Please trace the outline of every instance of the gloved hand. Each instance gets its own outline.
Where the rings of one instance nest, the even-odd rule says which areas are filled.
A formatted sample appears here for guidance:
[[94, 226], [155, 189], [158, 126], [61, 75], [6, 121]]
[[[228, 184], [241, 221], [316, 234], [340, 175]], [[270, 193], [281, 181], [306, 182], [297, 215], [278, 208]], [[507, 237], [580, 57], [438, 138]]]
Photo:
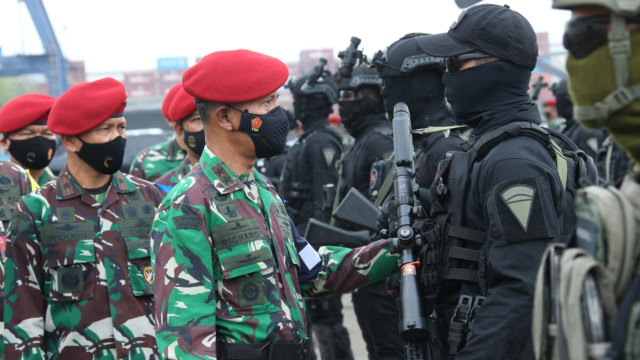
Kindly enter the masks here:
[[381, 211], [377, 219], [377, 223], [378, 231], [381, 232], [384, 230], [388, 231], [385, 237], [394, 237], [397, 230], [397, 202], [394, 194], [390, 194], [392, 195], [387, 197], [380, 208]]

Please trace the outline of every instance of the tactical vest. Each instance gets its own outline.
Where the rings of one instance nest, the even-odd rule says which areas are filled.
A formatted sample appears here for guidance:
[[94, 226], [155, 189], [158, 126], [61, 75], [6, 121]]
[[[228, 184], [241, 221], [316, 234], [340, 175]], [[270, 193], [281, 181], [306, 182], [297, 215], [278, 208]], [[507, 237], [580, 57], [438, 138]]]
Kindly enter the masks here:
[[325, 127], [313, 131], [307, 134], [303, 134], [295, 145], [288, 151], [285, 167], [282, 174], [279, 190], [283, 198], [289, 201], [296, 199], [307, 200], [313, 198], [311, 193], [312, 189], [312, 184], [308, 180], [309, 174], [308, 172], [309, 166], [314, 166], [308, 163], [304, 158], [307, 151], [306, 148], [309, 142], [316, 133], [324, 132], [331, 135], [331, 142], [338, 148], [342, 148], [341, 138], [330, 128]]
[[[530, 137], [540, 142], [554, 159], [563, 185], [568, 195], [568, 200], [571, 207], [577, 190], [584, 183], [597, 182], [595, 166], [592, 160], [569, 139], [529, 122], [513, 122], [489, 132], [466, 144], [467, 152], [448, 152], [438, 166], [437, 176], [431, 187], [431, 214], [436, 220], [436, 227], [429, 232], [431, 240], [439, 244], [427, 243], [424, 250], [423, 282], [430, 292], [436, 294], [441, 281], [455, 280], [479, 283], [482, 293], [486, 290], [484, 286], [484, 268], [486, 259], [482, 258], [480, 250], [486, 241], [486, 233], [463, 226], [465, 220], [464, 215], [473, 164], [483, 159], [497, 144], [513, 137], [522, 136]], [[569, 234], [573, 221], [567, 221], [565, 233]]]
[[[486, 295], [486, 257], [483, 252], [487, 237], [485, 232], [466, 227], [464, 215], [473, 164], [480, 161], [499, 143], [516, 136], [526, 136], [537, 140], [544, 146], [555, 161], [563, 186], [567, 192], [568, 201], [573, 204], [573, 196], [584, 181], [596, 181], [596, 174], [594, 162], [568, 139], [529, 122], [513, 122], [489, 132], [465, 144], [466, 152], [449, 152], [439, 164], [436, 177], [430, 189], [431, 195], [431, 217], [433, 221], [423, 236], [424, 244], [419, 254], [422, 264], [421, 276], [426, 302], [433, 302], [437, 299], [442, 286], [447, 283], [469, 282], [478, 284], [481, 293], [474, 298], [466, 295], [460, 297], [459, 302], [449, 325], [449, 341], [450, 353], [454, 354], [462, 348], [470, 332], [475, 314], [479, 309]], [[569, 234], [572, 221], [566, 221], [566, 227], [563, 233]]]
[[[391, 156], [390, 158], [377, 161], [372, 165], [369, 193], [371, 198], [373, 198], [376, 206], [381, 206], [389, 194], [393, 186], [393, 170], [395, 167]], [[420, 143], [426, 144], [423, 146], [417, 146], [415, 149], [415, 164], [421, 164], [424, 156], [428, 153], [430, 148], [438, 140], [443, 137], [447, 137], [451, 135], [457, 136], [457, 134], [451, 134], [448, 128], [443, 131], [439, 131], [430, 133], [425, 137], [420, 139]], [[459, 128], [461, 126], [452, 126], [451, 129]]]

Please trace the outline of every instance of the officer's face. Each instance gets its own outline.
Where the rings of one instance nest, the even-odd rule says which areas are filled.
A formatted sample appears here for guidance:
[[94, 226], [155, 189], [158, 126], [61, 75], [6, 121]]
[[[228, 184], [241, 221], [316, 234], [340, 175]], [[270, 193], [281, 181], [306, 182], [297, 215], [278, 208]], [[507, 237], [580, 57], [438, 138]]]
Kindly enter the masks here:
[[49, 140], [56, 141], [55, 135], [50, 131], [46, 125], [29, 125], [10, 134], [6, 137], [3, 137], [1, 141], [3, 149], [6, 151], [8, 150], [11, 140], [25, 140], [33, 138], [37, 136], [41, 136]]
[[[262, 98], [249, 102], [242, 104], [238, 104], [238, 109], [245, 111], [245, 110], [252, 114], [263, 115], [267, 113], [275, 108], [279, 105], [278, 101], [279, 95], [277, 91]], [[239, 123], [239, 116], [238, 118], [238, 125]]]
[[181, 122], [182, 128], [184, 131], [191, 132], [198, 132], [202, 130], [203, 130], [203, 124], [200, 116], [198, 112], [196, 111], [190, 116]]

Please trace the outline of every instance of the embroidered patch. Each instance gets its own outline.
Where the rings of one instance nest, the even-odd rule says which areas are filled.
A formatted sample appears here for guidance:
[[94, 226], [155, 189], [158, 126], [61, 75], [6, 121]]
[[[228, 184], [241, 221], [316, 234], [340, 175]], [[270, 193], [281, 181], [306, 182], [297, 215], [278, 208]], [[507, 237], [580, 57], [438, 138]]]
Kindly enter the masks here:
[[254, 132], [258, 132], [263, 122], [262, 121], [259, 117], [257, 117], [251, 120], [252, 131]]
[[243, 307], [246, 306], [252, 306], [264, 304], [266, 301], [262, 280], [260, 276], [251, 276], [253, 277], [242, 278], [237, 280], [238, 298], [238, 305]]
[[184, 215], [180, 216], [173, 217], [173, 222], [177, 229], [189, 229], [200, 230], [202, 222], [202, 218], [196, 215]]
[[535, 189], [527, 185], [519, 184], [508, 187], [501, 193], [501, 197], [524, 231], [527, 232], [529, 222], [535, 193]]
[[326, 161], [327, 167], [331, 167], [332, 164], [337, 151], [332, 148], [325, 148], [322, 150], [325, 161]]
[[56, 209], [56, 217], [58, 218], [58, 222], [61, 223], [71, 223], [75, 222], [75, 212], [73, 207], [60, 207]]
[[212, 172], [221, 183], [226, 187], [228, 187], [236, 183], [236, 182], [235, 178], [231, 177], [231, 176], [222, 164], [223, 163], [219, 162], [209, 167]]
[[143, 268], [143, 271], [145, 279], [149, 285], [152, 285], [153, 283], [153, 274], [152, 269], [150, 266]]

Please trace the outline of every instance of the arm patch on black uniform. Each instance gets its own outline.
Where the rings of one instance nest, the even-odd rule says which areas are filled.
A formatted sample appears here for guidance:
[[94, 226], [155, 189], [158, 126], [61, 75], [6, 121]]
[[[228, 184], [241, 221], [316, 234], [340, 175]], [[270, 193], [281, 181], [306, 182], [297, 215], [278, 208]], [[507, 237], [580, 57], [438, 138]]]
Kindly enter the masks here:
[[[508, 180], [497, 185], [494, 189], [492, 194], [497, 213], [497, 218], [493, 219], [501, 228], [505, 243], [511, 243], [550, 238], [555, 231], [550, 227], [549, 217], [556, 217], [554, 203], [543, 204], [542, 197], [551, 198], [551, 190], [535, 178], [521, 178]], [[494, 212], [489, 208], [489, 213]]]

